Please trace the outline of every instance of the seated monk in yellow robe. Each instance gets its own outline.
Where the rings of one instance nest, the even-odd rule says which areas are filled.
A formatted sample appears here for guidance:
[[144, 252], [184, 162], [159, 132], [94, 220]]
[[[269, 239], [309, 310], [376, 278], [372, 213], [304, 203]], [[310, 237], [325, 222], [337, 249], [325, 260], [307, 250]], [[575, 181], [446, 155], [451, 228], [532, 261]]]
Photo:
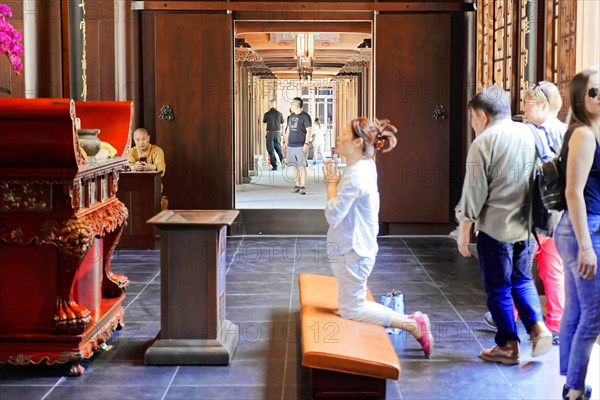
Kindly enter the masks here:
[[[157, 171], [161, 173], [161, 177], [165, 175], [166, 165], [164, 157], [164, 153], [162, 149], [156, 145], [150, 144], [150, 136], [147, 130], [143, 128], [139, 128], [134, 131], [133, 138], [136, 146], [130, 149], [128, 156], [128, 165], [132, 171]], [[168, 203], [166, 196], [162, 195], [161, 200], [161, 209], [167, 209]], [[162, 192], [162, 183], [161, 185], [161, 194]]]
[[140, 128], [135, 130], [133, 135], [135, 146], [130, 151], [128, 155], [128, 165], [132, 171], [156, 171], [161, 172], [161, 177], [164, 176], [166, 165], [164, 157], [164, 153], [162, 149], [156, 145], [150, 144], [150, 136], [146, 129]]

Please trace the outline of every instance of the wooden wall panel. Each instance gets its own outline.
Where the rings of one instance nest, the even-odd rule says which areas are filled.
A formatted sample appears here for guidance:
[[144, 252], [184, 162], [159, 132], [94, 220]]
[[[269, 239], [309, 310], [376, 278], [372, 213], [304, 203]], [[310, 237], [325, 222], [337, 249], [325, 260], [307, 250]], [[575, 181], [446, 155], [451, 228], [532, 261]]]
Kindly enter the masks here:
[[169, 207], [173, 209], [234, 209], [233, 181], [233, 24], [231, 15], [225, 14], [179, 13], [155, 12], [155, 32], [144, 32], [154, 37], [156, 60], [155, 72], [156, 108], [152, 114], [157, 119], [162, 105], [171, 105], [175, 119], [169, 122], [156, 119], [156, 142], [164, 149], [167, 165], [166, 174], [163, 179], [165, 192], [169, 199]]
[[[379, 186], [381, 198], [380, 221], [398, 223], [414, 222], [423, 223], [449, 223], [449, 140], [451, 111], [450, 106], [450, 71], [451, 33], [450, 14], [379, 14], [376, 18], [375, 50], [376, 62], [375, 80], [376, 96], [375, 117], [380, 118], [389, 118], [398, 129], [398, 146], [393, 152], [378, 156]], [[443, 105], [448, 119], [440, 120], [432, 119], [437, 105]]]
[[87, 71], [87, 89], [88, 93], [87, 100], [115, 100], [115, 59], [114, 0], [97, 0], [93, 2], [86, 2], [86, 49]]
[[64, 67], [63, 56], [57, 49], [62, 49], [68, 51], [68, 46], [63, 47], [62, 41], [63, 27], [67, 30], [67, 21], [62, 18], [61, 4], [60, 0], [48, 0], [44, 1], [38, 0], [36, 5], [37, 11], [35, 23], [37, 34], [37, 70], [35, 92], [32, 96], [43, 98], [58, 98], [65, 97], [64, 89], [63, 74], [68, 73], [68, 66]]
[[156, 98], [155, 93], [156, 71], [155, 44], [154, 31], [155, 33], [155, 15], [152, 13], [143, 12], [140, 17], [142, 30], [141, 39], [141, 56], [140, 58], [142, 73], [140, 81], [142, 96], [142, 101], [141, 108], [143, 111], [143, 122], [142, 127], [146, 128], [156, 141], [156, 125], [157, 117], [156, 113], [158, 110], [155, 103]]
[[565, 115], [570, 105], [569, 93], [570, 81], [577, 72], [576, 67], [576, 50], [577, 14], [577, 2], [565, 0], [560, 0], [559, 19], [559, 31], [557, 39], [558, 43], [558, 66], [557, 85], [563, 97], [563, 110], [562, 115]]
[[543, 49], [544, 53], [539, 55], [538, 62], [538, 69], [541, 69], [540, 80], [547, 80], [553, 82], [558, 82], [558, 33], [560, 0], [542, 0], [545, 7], [544, 12], [545, 19], [544, 23], [540, 23], [538, 31], [542, 33], [538, 39], [538, 49]]

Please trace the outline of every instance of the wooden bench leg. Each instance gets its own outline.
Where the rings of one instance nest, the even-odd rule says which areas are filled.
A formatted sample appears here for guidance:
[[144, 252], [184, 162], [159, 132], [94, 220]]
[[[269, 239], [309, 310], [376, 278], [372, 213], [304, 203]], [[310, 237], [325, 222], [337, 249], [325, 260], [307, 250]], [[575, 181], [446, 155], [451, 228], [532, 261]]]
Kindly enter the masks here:
[[313, 368], [311, 368], [311, 391], [314, 399], [385, 399], [386, 395], [386, 380], [384, 379], [370, 377]]

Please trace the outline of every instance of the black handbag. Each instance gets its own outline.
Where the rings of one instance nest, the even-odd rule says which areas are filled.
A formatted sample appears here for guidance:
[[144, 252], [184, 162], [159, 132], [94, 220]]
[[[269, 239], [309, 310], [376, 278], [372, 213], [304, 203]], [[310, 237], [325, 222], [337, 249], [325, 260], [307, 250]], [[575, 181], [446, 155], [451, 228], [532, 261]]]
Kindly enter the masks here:
[[[530, 193], [529, 216], [529, 229], [539, 243], [538, 234], [543, 234], [547, 236], [553, 236], [555, 228], [559, 221], [562, 214], [560, 211], [566, 210], [565, 187], [565, 168], [568, 148], [567, 147], [568, 141], [575, 128], [575, 126], [567, 131], [563, 143], [560, 155], [550, 161], [543, 163], [535, 169], [532, 178]], [[534, 136], [537, 159], [542, 160], [543, 149], [543, 145], [536, 128], [533, 124], [527, 124]]]

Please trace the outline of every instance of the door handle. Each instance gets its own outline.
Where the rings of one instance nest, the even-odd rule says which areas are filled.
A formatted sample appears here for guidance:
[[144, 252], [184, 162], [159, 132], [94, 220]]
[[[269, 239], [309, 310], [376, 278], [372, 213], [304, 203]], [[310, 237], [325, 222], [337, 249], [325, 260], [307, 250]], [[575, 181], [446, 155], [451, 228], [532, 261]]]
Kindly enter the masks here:
[[436, 106], [434, 110], [434, 114], [432, 117], [433, 119], [438, 120], [443, 120], [447, 119], [446, 111], [443, 105], [440, 104]]
[[159, 117], [162, 121], [167, 122], [173, 121], [175, 118], [173, 114], [173, 110], [171, 106], [167, 104], [166, 104], [161, 107]]

